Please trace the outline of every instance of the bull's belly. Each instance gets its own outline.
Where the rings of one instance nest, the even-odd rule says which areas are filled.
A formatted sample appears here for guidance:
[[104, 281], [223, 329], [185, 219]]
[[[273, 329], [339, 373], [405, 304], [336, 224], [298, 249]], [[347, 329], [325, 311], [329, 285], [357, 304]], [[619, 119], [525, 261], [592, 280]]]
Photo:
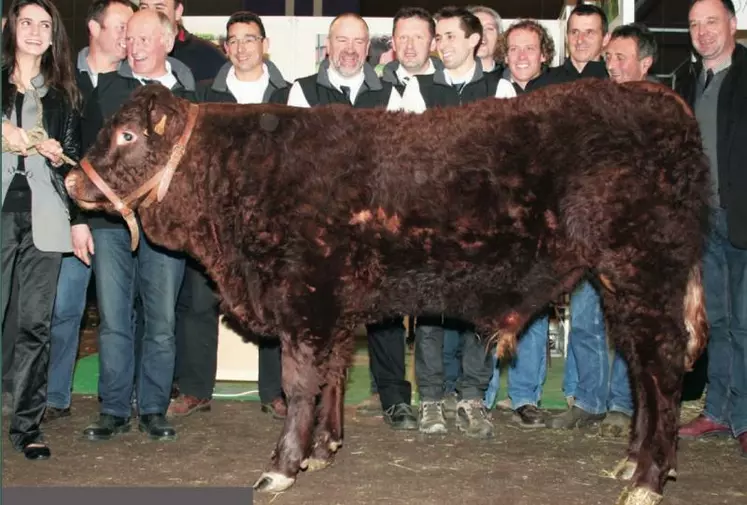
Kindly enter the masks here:
[[386, 317], [400, 314], [441, 316], [468, 321], [476, 321], [496, 318], [519, 302], [520, 279], [527, 274], [505, 264], [499, 265], [481, 265], [466, 269], [434, 271], [406, 271], [383, 279], [379, 288], [375, 311], [379, 316]]

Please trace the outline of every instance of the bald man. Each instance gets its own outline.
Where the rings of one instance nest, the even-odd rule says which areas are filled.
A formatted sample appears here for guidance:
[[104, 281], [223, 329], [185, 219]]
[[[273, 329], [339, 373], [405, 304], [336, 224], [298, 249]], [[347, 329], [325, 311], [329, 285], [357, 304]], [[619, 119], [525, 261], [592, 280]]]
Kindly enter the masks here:
[[[299, 107], [312, 107], [336, 103], [348, 104], [356, 108], [385, 108], [395, 110], [400, 108], [401, 96], [391, 83], [380, 80], [373, 67], [366, 62], [370, 44], [368, 24], [357, 14], [347, 13], [336, 17], [330, 25], [327, 41], [328, 55], [320, 65], [317, 73], [297, 80], [293, 84], [288, 95], [287, 105]], [[396, 430], [417, 430], [417, 421], [411, 406], [411, 384], [404, 379], [405, 373], [404, 328], [400, 317], [367, 326], [372, 373], [380, 396], [385, 421]], [[273, 96], [272, 101], [277, 103], [277, 97]]]
[[330, 25], [326, 42], [328, 55], [320, 65], [317, 73], [297, 80], [291, 88], [286, 104], [299, 107], [310, 107], [335, 103], [348, 103], [355, 107], [369, 108], [380, 107], [395, 109], [399, 106], [400, 94], [389, 84], [381, 81], [373, 68], [366, 61], [370, 43], [369, 29], [367, 24], [359, 15], [348, 13], [336, 17]]
[[[97, 420], [84, 429], [83, 435], [90, 440], [108, 440], [131, 429], [133, 376], [138, 387], [137, 400], [140, 430], [154, 440], [172, 440], [177, 434], [165, 417], [169, 404], [175, 357], [175, 304], [184, 273], [184, 257], [153, 246], [142, 235], [139, 246], [134, 255], [130, 250], [129, 232], [122, 219], [104, 215], [89, 219], [96, 253], [93, 257], [100, 320], [99, 347], [100, 375], [99, 379], [100, 413]], [[175, 30], [167, 15], [153, 10], [135, 12], [129, 20], [126, 29], [126, 58], [117, 71], [99, 75], [97, 87], [86, 104], [81, 125], [84, 150], [91, 146], [103, 124], [127, 101], [134, 90], [149, 81], [159, 82], [180, 96], [194, 100], [195, 83], [192, 74], [184, 64], [167, 57], [174, 44]], [[144, 328], [139, 367], [135, 367], [135, 341], [132, 321], [133, 295], [138, 292], [143, 304]]]

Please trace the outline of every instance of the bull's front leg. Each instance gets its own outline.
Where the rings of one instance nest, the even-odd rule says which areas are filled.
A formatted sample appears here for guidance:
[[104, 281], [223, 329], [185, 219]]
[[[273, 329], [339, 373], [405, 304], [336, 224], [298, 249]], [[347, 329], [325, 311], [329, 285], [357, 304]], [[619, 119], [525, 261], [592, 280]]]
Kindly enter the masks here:
[[314, 433], [313, 444], [309, 458], [302, 463], [302, 467], [310, 471], [326, 468], [333, 462], [335, 454], [342, 445], [343, 438], [345, 374], [350, 365], [354, 351], [354, 336], [351, 331], [339, 332], [334, 340], [337, 344], [331, 351], [326, 363], [326, 385], [322, 390], [321, 399], [318, 410], [316, 428]]
[[293, 485], [303, 462], [310, 450], [315, 421], [315, 405], [320, 386], [320, 372], [310, 340], [300, 336], [296, 338], [285, 334], [282, 338], [282, 381], [288, 404], [288, 410], [282, 432], [272, 456], [269, 467], [254, 484], [254, 490], [268, 492], [283, 492]]

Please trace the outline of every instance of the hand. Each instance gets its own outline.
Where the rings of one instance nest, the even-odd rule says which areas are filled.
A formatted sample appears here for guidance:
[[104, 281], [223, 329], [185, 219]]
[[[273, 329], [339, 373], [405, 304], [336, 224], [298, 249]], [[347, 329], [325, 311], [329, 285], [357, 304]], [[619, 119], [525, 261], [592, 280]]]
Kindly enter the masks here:
[[29, 138], [24, 130], [14, 125], [8, 121], [3, 121], [2, 131], [2, 135], [14, 150], [20, 151], [23, 156], [27, 156], [27, 147], [29, 143]]
[[58, 141], [54, 139], [48, 139], [36, 145], [37, 152], [49, 160], [53, 166], [58, 167], [62, 165], [62, 161], [61, 156], [63, 153], [62, 147]]
[[90, 258], [89, 253], [94, 255], [94, 245], [92, 235], [87, 224], [72, 225], [71, 232], [74, 255], [81, 261], [88, 266], [90, 266]]

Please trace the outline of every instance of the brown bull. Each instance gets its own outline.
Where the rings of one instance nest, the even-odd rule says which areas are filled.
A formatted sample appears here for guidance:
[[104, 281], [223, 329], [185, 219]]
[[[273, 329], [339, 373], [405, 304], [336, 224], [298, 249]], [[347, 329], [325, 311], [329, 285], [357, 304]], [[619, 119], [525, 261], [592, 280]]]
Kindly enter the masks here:
[[509, 100], [488, 100], [458, 108], [430, 110], [421, 115], [332, 106], [308, 110], [269, 105], [188, 104], [158, 85], [143, 86], [102, 130], [84, 162], [67, 176], [68, 191], [82, 207], [129, 214], [136, 209], [147, 238], [158, 244], [199, 258], [217, 284], [224, 310], [257, 334], [282, 336], [283, 388], [288, 397], [288, 415], [269, 468], [254, 485], [258, 490], [281, 491], [292, 485], [300, 469], [318, 469], [330, 464], [343, 439], [344, 378], [353, 354], [353, 329], [395, 314], [442, 313], [474, 322], [486, 341], [496, 341], [500, 355], [510, 354], [523, 327], [532, 315], [573, 287], [584, 275], [603, 280], [608, 334], [629, 365], [636, 407], [628, 454], [616, 473], [634, 482], [620, 503], [654, 503], [659, 499], [669, 472], [675, 468], [680, 391], [686, 367], [703, 349], [707, 332], [699, 265], [704, 233], [701, 222], [707, 204], [708, 172], [696, 123], [678, 99], [663, 90], [592, 80], [548, 88]]

